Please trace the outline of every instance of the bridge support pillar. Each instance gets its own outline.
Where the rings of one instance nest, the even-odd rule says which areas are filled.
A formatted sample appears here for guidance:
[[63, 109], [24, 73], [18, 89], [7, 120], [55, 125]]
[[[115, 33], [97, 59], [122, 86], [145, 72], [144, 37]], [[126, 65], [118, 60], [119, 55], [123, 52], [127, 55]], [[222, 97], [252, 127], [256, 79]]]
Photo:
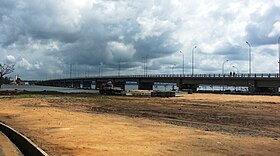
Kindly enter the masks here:
[[66, 87], [66, 81], [63, 81], [63, 83], [61, 83], [61, 87]]
[[73, 88], [81, 88], [81, 84], [83, 84], [79, 81], [73, 81]]
[[115, 87], [119, 87], [124, 90], [125, 90], [125, 86], [126, 82], [115, 82], [114, 85]]
[[98, 90], [101, 85], [102, 84], [107, 82], [101, 81], [96, 81], [95, 84], [95, 89]]
[[142, 83], [138, 83], [138, 89], [141, 90], [153, 90], [153, 87], [154, 83], [148, 82], [140, 82]]
[[91, 89], [91, 87], [92, 81], [83, 81], [83, 89]]
[[278, 93], [278, 87], [257, 87], [251, 88], [253, 87], [250, 88], [249, 86], [249, 91], [255, 93]]
[[70, 82], [69, 80], [65, 82], [65, 87], [72, 88], [73, 88], [73, 81], [71, 80]]
[[195, 84], [179, 84], [178, 86], [179, 90], [182, 90], [180, 91], [185, 90], [191, 90], [193, 92], [197, 92], [197, 89], [199, 86]]

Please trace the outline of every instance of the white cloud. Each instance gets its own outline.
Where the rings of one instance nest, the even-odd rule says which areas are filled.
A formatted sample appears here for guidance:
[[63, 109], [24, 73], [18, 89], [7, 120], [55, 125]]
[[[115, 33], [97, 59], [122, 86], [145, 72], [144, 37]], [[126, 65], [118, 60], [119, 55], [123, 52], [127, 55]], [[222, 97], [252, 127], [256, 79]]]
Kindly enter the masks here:
[[124, 45], [126, 44], [122, 43], [119, 42], [114, 41], [112, 42], [107, 43], [107, 45], [106, 49], [109, 54], [112, 58], [113, 60], [115, 57], [116, 61], [123, 60], [121, 61], [126, 61], [131, 60], [136, 51], [132, 44]]
[[161, 35], [166, 32], [173, 31], [175, 28], [176, 27], [175, 24], [167, 20], [161, 20], [154, 18], [150, 19], [152, 18], [143, 17], [139, 17], [138, 19], [137, 17], [137, 22], [139, 23], [141, 31], [140, 33], [136, 34], [136, 40], [140, 39], [144, 39], [147, 37], [151, 37], [155, 36], [157, 37]]
[[[0, 55], [5, 57], [0, 58], [3, 61], [17, 62], [16, 72], [28, 76], [41, 77], [50, 74], [67, 74], [69, 64], [75, 64], [75, 66], [90, 66], [93, 73], [98, 73], [99, 62], [103, 62], [104, 68], [111, 72], [120, 59], [127, 61], [123, 68], [126, 72], [130, 73], [136, 69], [142, 69], [142, 56], [149, 55], [150, 69], [157, 69], [156, 73], [164, 72], [164, 68], [157, 68], [162, 64], [181, 64], [181, 56], [178, 51], [184, 51], [186, 58], [186, 66], [190, 62], [191, 50], [195, 44], [199, 47], [196, 52], [196, 71], [201, 73], [216, 72], [220, 71], [220, 62], [229, 58], [240, 62], [240, 71], [247, 71], [247, 46], [244, 42], [249, 41], [252, 45], [252, 51], [256, 59], [264, 58], [263, 63], [271, 64], [268, 68], [263, 67], [253, 68], [260, 72], [274, 72], [277, 66], [271, 63], [269, 54], [256, 52], [265, 51], [261, 46], [269, 46], [270, 51], [277, 51], [276, 40], [280, 33], [279, 0], [254, 0], [246, 1], [234, 0], [230, 1], [218, 0], [211, 1], [207, 0], [188, 1], [172, 0], [160, 0], [156, 1], [146, 0], [140, 1], [128, 0], [110, 1], [98, 0], [70, 0], [66, 1], [48, 0], [43, 1], [33, 0], [22, 1], [14, 0], [0, 2]], [[17, 57], [22, 59], [17, 61]]]
[[277, 21], [277, 22], [273, 24], [273, 29], [272, 30], [268, 35], [268, 37], [273, 37], [279, 35], [280, 35], [280, 21]]
[[33, 69], [33, 65], [27, 60], [24, 58], [22, 58], [17, 64], [17, 66], [26, 70], [30, 70]]
[[6, 58], [7, 62], [10, 63], [15, 63], [16, 59], [13, 55], [7, 55]]

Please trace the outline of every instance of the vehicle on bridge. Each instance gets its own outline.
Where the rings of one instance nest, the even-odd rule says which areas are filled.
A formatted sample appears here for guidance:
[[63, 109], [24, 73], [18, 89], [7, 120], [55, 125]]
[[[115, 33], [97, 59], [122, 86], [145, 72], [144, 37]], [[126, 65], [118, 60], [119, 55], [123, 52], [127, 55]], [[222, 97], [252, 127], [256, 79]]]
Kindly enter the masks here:
[[99, 93], [102, 94], [112, 95], [121, 94], [124, 90], [119, 87], [114, 87], [113, 83], [114, 82], [110, 80], [105, 83], [100, 84], [99, 89]]

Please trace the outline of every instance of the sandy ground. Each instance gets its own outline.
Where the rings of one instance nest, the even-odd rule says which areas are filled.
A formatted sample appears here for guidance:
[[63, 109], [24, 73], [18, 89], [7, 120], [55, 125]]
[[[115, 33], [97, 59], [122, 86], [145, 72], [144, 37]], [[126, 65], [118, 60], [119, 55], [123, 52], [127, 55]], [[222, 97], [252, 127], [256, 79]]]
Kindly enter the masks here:
[[22, 155], [19, 150], [15, 147], [5, 135], [0, 132], [0, 156], [20, 156]]
[[280, 155], [280, 97], [260, 96], [242, 96], [199, 94], [192, 94], [177, 98], [142, 98], [107, 96], [71, 95], [50, 95], [46, 96], [40, 95], [30, 95], [4, 96], [0, 98], [0, 120], [16, 129], [25, 135], [51, 155]]

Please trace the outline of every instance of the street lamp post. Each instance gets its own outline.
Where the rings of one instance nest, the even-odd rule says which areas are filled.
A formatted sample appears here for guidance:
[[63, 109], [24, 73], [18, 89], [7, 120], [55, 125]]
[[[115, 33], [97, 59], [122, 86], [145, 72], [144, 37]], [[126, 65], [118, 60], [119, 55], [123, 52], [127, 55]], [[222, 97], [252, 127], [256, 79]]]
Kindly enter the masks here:
[[[172, 78], [174, 82], [174, 70], [174, 69], [176, 65], [175, 63], [172, 67]], [[175, 91], [174, 84], [173, 82], [172, 89], [172, 91]]]
[[174, 75], [174, 69], [176, 65], [175, 63], [171, 68], [172, 70], [172, 75]]
[[146, 75], [148, 75], [148, 55], [146, 55]]
[[99, 77], [101, 77], [101, 63], [99, 66]]
[[144, 61], [143, 63], [144, 65], [143, 66], [144, 72], [144, 76], [148, 75], [148, 64], [147, 66], [148, 62], [148, 55], [144, 56], [146, 57], [142, 57]]
[[225, 60], [222, 65], [222, 74], [224, 77], [224, 67], [225, 63], [229, 61], [230, 60]]
[[238, 75], [239, 73], [239, 69], [235, 66], [231, 66], [236, 69], [237, 73]]
[[184, 54], [181, 50], [180, 53], [182, 53], [183, 59], [182, 68], [182, 72], [184, 76]]
[[102, 70], [103, 66], [102, 68], [103, 63], [101, 62], [100, 61], [99, 70], [99, 77], [102, 77], [103, 73], [103, 68]]
[[143, 59], [143, 74], [145, 77], [146, 73], [146, 57], [142, 57]]
[[222, 65], [222, 69], [223, 83], [223, 94], [224, 92], [224, 77], [225, 79], [224, 71], [224, 67], [225, 63], [229, 61], [230, 60], [225, 60]]
[[280, 77], [280, 37], [279, 35], [278, 41], [278, 45], [279, 57], [278, 55], [279, 59], [278, 61], [279, 67], [278, 77]]
[[192, 50], [192, 77], [194, 74], [194, 51], [197, 47], [196, 45]]
[[69, 72], [70, 76], [70, 80], [72, 77], [72, 64], [70, 64], [70, 74]]
[[119, 60], [118, 63], [118, 75], [120, 78], [121, 70], [121, 60]]
[[247, 41], [245, 42], [248, 44], [249, 48], [249, 75], [251, 75], [251, 65], [252, 61], [251, 54], [251, 44]]

